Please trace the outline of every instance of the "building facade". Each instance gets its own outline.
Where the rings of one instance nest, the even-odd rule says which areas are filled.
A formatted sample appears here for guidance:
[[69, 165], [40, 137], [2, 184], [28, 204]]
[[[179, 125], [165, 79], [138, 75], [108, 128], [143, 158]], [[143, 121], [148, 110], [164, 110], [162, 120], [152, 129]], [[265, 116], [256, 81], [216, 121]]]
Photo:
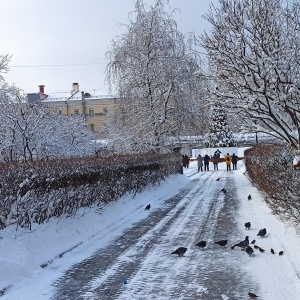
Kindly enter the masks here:
[[27, 94], [29, 103], [39, 103], [49, 110], [49, 112], [59, 112], [65, 115], [82, 115], [86, 117], [87, 125], [91, 131], [95, 132], [95, 137], [98, 138], [103, 137], [103, 130], [108, 112], [112, 111], [118, 103], [117, 97], [110, 95], [98, 95], [95, 93], [87, 93], [80, 91], [78, 83], [73, 83], [71, 93], [56, 93], [52, 95], [47, 95], [45, 92], [45, 86], [40, 84], [38, 93]]

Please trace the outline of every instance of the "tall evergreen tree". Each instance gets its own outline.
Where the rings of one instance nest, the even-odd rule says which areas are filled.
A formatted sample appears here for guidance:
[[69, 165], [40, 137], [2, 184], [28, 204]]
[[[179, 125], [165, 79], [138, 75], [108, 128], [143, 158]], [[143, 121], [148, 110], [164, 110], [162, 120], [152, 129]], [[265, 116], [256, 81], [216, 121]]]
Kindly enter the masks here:
[[225, 110], [222, 106], [221, 104], [213, 104], [215, 105], [211, 108], [210, 127], [209, 125], [210, 131], [210, 133], [208, 137], [208, 143], [209, 147], [226, 147], [233, 146], [234, 143], [232, 131], [230, 131], [229, 126], [227, 120], [227, 115]]

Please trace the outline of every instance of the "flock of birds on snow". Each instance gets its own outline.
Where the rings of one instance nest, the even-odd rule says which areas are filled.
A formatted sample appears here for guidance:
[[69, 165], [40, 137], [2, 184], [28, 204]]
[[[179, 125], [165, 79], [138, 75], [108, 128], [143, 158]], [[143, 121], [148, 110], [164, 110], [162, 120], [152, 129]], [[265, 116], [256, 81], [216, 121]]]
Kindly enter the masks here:
[[[256, 241], [255, 239], [251, 241], [251, 244], [249, 241], [249, 236], [246, 236], [244, 240], [230, 247], [234, 251], [235, 247], [239, 247], [240, 249], [245, 251], [249, 256], [253, 256], [254, 254], [254, 250], [255, 248], [256, 249], [263, 254], [266, 250], [262, 248], [257, 245], [256, 246]], [[177, 254], [180, 258], [184, 255], [188, 248], [184, 247], [179, 247], [179, 248], [172, 252], [170, 253], [173, 254]], [[200, 248], [203, 249], [207, 246], [207, 242], [203, 240], [200, 240], [195, 246]], [[228, 240], [220, 240], [218, 241], [213, 242], [218, 245], [225, 248], [228, 242]], [[262, 238], [266, 236], [267, 232], [266, 228], [262, 229], [256, 234]], [[253, 299], [258, 297], [260, 297], [255, 294], [250, 292], [248, 294], [249, 298]], [[251, 222], [246, 222], [245, 224], [245, 228], [249, 230], [251, 227]], [[151, 206], [149, 203], [145, 208], [145, 210], [150, 210]], [[220, 190], [220, 192], [226, 193], [227, 192], [225, 188], [225, 187]], [[270, 251], [271, 254], [275, 255], [275, 252], [273, 248], [271, 248]], [[283, 251], [279, 251], [278, 253], [280, 257], [281, 256], [283, 255]], [[252, 198], [250, 194], [248, 196], [248, 200], [249, 200], [253, 199]], [[250, 244], [253, 245], [254, 248], [251, 247]], [[219, 179], [218, 177], [217, 182]]]

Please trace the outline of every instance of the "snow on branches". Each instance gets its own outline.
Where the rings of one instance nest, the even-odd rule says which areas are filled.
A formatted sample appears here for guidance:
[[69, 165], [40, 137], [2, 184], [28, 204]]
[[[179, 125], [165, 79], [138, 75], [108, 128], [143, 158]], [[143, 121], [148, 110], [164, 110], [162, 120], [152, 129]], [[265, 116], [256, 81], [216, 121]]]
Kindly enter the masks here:
[[210, 124], [210, 132], [208, 136], [208, 143], [209, 147], [232, 147], [234, 144], [233, 135], [231, 131], [229, 130], [229, 126], [227, 120], [227, 115], [225, 109], [219, 104], [214, 104], [211, 109]]
[[121, 145], [123, 150], [133, 152], [147, 150], [161, 151], [166, 137], [175, 135], [183, 128], [182, 123], [186, 124], [190, 118], [199, 119], [201, 92], [203, 90], [201, 82], [194, 75], [199, 69], [200, 61], [195, 52], [191, 51], [189, 42], [185, 36], [177, 30], [176, 22], [164, 9], [164, 1], [158, 0], [147, 10], [142, 0], [137, 0], [136, 5], [136, 11], [131, 14], [132, 18], [127, 26], [125, 24], [125, 33], [113, 41], [108, 53], [109, 63], [107, 67], [107, 77], [110, 84], [115, 84], [121, 99], [117, 110], [108, 123], [108, 129], [111, 133], [111, 138], [116, 140], [115, 145]]
[[205, 17], [212, 25], [212, 31], [210, 35], [206, 33], [201, 36], [201, 43], [208, 53], [210, 62], [219, 90], [214, 92], [221, 98], [230, 110], [241, 117], [244, 123], [244, 127], [249, 129], [253, 128], [253, 121], [256, 120], [256, 131], [270, 134], [288, 143], [295, 148], [299, 148], [300, 132], [300, 45], [299, 41], [300, 35], [299, 27], [300, 7], [299, 1], [292, 1], [287, 5], [279, 0], [220, 0], [220, 8], [211, 7], [210, 11]]

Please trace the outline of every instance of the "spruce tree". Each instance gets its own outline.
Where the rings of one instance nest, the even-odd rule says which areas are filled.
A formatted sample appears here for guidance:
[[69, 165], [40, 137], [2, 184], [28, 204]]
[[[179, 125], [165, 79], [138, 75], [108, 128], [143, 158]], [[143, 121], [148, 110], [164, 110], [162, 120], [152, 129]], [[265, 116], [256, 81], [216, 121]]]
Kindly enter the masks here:
[[232, 131], [229, 130], [229, 126], [227, 120], [227, 115], [225, 110], [222, 106], [221, 104], [216, 104], [211, 108], [210, 119], [210, 127], [209, 125], [210, 132], [208, 138], [208, 143], [209, 147], [230, 147], [234, 145], [233, 135]]

